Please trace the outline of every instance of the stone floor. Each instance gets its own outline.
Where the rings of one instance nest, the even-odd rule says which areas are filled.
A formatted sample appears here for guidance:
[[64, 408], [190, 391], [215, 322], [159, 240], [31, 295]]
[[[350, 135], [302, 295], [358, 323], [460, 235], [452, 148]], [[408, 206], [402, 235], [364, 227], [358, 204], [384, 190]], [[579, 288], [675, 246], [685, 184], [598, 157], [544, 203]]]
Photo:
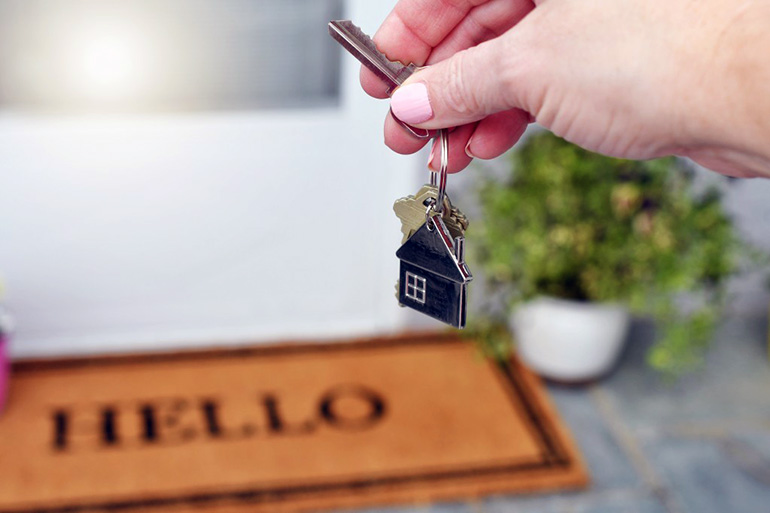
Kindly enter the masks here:
[[581, 448], [592, 476], [592, 487], [584, 492], [529, 496], [499, 496], [471, 502], [447, 503], [428, 506], [366, 510], [366, 513], [742, 513], [770, 512], [770, 367], [767, 349], [767, 319], [729, 320], [720, 329], [704, 369], [673, 384], [662, 383], [644, 364], [644, 355], [651, 339], [649, 327], [639, 324], [632, 329], [627, 349], [616, 371], [602, 382], [583, 388], [549, 386], [551, 395]]

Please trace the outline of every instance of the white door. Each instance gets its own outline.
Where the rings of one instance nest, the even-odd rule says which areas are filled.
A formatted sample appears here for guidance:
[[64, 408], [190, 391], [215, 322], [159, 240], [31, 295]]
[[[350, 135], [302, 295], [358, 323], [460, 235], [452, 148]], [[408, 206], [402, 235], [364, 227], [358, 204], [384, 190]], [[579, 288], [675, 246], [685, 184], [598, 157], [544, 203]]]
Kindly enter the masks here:
[[[319, 0], [284, 2], [282, 22], [321, 23], [323, 40], [297, 41], [297, 37], [280, 39], [281, 32], [246, 51], [266, 54], [265, 68], [248, 76], [265, 78], [271, 72], [287, 77], [284, 89], [274, 78], [257, 87], [278, 106], [232, 109], [220, 94], [224, 106], [202, 104], [192, 95], [185, 100], [201, 108], [173, 108], [161, 113], [157, 105], [108, 114], [82, 108], [86, 101], [141, 75], [126, 41], [142, 41], [142, 24], [124, 41], [108, 39], [126, 28], [108, 24], [109, 13], [94, 17], [95, 27], [77, 26], [78, 35], [102, 39], [101, 51], [74, 46], [73, 60], [85, 76], [81, 98], [69, 97], [71, 109], [52, 113], [50, 106], [63, 101], [56, 87], [78, 91], [72, 80], [56, 84], [36, 82], [43, 109], [6, 81], [6, 105], [0, 105], [0, 273], [6, 283], [8, 303], [17, 317], [18, 330], [11, 352], [16, 356], [51, 355], [146, 350], [297, 339], [324, 339], [392, 331], [403, 325], [403, 316], [393, 296], [398, 265], [394, 255], [400, 240], [399, 224], [391, 210], [393, 199], [411, 192], [424, 177], [421, 158], [392, 155], [382, 144], [382, 121], [388, 105], [365, 96], [358, 86], [358, 63], [340, 52], [339, 91], [328, 77], [317, 78], [335, 59], [319, 64], [314, 47], [326, 43], [324, 14], [331, 8]], [[394, 2], [346, 1], [343, 14], [373, 33]], [[35, 67], [35, 48], [6, 47], [1, 57], [16, 66], [17, 78], [47, 76]], [[323, 82], [312, 91], [295, 86], [297, 80]], [[63, 26], [59, 34], [64, 44], [76, 37]], [[0, 6], [18, 7], [25, 0], [0, 0]], [[174, 55], [195, 67], [196, 55]], [[167, 57], [151, 53], [158, 71]], [[310, 75], [290, 63], [303, 58]], [[133, 92], [153, 89], [137, 79]], [[208, 0], [220, 6], [243, 2]], [[287, 55], [279, 69], [275, 55]], [[302, 105], [303, 95], [319, 97]], [[210, 66], [217, 57], [200, 58]]]

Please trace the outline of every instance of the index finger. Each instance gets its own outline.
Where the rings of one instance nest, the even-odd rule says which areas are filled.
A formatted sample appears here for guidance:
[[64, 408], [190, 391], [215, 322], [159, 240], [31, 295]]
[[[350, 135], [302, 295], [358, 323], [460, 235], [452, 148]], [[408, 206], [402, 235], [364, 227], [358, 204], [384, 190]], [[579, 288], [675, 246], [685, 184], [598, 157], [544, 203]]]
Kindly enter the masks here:
[[[400, 0], [378, 30], [373, 39], [378, 47], [390, 60], [399, 61], [405, 64], [413, 63], [418, 66], [424, 65], [433, 50], [465, 17], [471, 9], [491, 0]], [[370, 70], [362, 67], [361, 78], [361, 85], [368, 94], [377, 98], [387, 98], [387, 85], [383, 84]]]

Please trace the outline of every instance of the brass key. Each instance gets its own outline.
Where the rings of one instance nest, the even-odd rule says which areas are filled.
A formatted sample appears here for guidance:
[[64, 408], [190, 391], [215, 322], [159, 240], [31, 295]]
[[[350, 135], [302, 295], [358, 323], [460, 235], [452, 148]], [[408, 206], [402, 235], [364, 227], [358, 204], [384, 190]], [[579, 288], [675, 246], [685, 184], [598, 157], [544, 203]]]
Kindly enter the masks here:
[[[425, 184], [417, 193], [398, 200], [394, 203], [393, 209], [402, 224], [402, 245], [426, 222], [426, 211], [429, 206], [436, 201], [439, 194], [438, 186]], [[442, 214], [442, 218], [452, 237], [463, 236], [468, 227], [467, 217], [457, 208], [453, 206], [448, 196], [445, 193]]]

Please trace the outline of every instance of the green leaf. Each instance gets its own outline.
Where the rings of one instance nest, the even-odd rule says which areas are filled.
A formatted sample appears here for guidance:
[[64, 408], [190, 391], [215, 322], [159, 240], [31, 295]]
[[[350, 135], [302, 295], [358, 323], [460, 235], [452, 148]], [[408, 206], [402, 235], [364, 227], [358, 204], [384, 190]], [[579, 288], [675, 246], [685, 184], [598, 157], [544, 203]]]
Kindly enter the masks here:
[[[660, 336], [649, 356], [650, 365], [669, 375], [697, 368], [723, 306], [727, 279], [738, 270], [742, 255], [752, 255], [751, 263], [767, 267], [770, 257], [742, 242], [723, 206], [720, 192], [715, 188], [697, 189], [693, 183], [693, 174], [685, 162], [672, 158], [643, 161], [620, 160], [591, 153], [543, 131], [530, 137], [510, 154], [510, 171], [504, 179], [487, 178], [479, 188], [482, 219], [474, 220], [468, 233], [474, 264], [480, 266], [487, 281], [503, 291], [511, 306], [542, 294], [572, 300], [625, 303], [635, 313], [652, 317], [658, 323]], [[488, 327], [485, 335], [490, 352], [497, 355], [504, 344], [498, 332]], [[682, 296], [698, 298], [708, 307], [689, 312], [680, 305]]]

